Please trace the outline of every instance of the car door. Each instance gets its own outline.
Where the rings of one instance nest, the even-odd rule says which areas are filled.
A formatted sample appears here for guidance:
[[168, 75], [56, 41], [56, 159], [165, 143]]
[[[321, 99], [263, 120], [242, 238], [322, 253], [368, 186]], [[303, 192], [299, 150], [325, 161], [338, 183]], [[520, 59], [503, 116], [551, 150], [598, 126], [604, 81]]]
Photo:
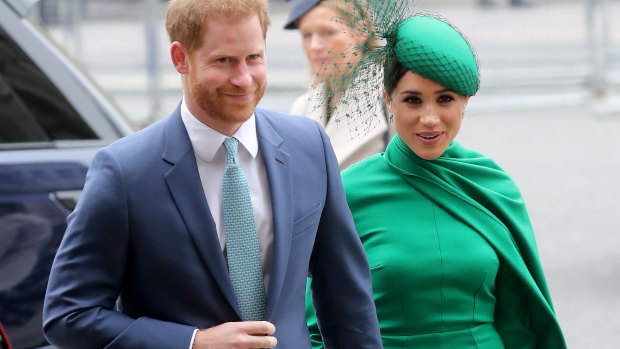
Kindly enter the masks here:
[[47, 345], [41, 329], [42, 307], [49, 273], [54, 256], [66, 228], [66, 219], [79, 198], [89, 164], [97, 150], [109, 143], [133, 131], [122, 116], [80, 69], [57, 48], [37, 26], [25, 17], [32, 0], [0, 0], [0, 323], [4, 329], [0, 343], [2, 348], [10, 343], [14, 349], [31, 348]]
[[8, 342], [8, 338], [5, 333], [5, 332], [1, 323], [0, 324], [0, 349], [10, 349], [12, 348], [10, 343]]

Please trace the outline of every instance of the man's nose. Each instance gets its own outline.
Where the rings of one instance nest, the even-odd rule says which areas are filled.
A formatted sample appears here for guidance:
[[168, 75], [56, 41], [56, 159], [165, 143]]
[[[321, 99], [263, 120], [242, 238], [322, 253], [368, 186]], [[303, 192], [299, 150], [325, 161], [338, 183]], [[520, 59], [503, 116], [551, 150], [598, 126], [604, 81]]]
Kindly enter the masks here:
[[249, 68], [245, 62], [241, 62], [235, 69], [230, 81], [234, 85], [242, 88], [246, 88], [251, 85], [252, 81], [252, 77]]

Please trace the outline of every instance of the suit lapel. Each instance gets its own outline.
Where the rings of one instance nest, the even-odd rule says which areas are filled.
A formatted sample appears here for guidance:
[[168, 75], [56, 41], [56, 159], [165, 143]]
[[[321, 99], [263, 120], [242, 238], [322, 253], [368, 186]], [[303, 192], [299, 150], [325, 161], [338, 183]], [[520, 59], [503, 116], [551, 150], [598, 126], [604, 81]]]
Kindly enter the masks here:
[[169, 120], [165, 133], [165, 148], [162, 159], [173, 166], [165, 175], [165, 179], [171, 194], [178, 209], [201, 256], [204, 263], [213, 276], [224, 296], [238, 314], [240, 314], [226, 265], [217, 234], [215, 223], [211, 215], [202, 187], [193, 149], [180, 115], [180, 108], [177, 109]]
[[267, 306], [266, 315], [269, 320], [274, 310], [276, 300], [278, 299], [281, 291], [288, 263], [291, 245], [292, 231], [292, 184], [289, 154], [280, 149], [283, 140], [265, 117], [266, 111], [257, 108], [255, 112], [259, 145], [265, 163], [272, 205], [273, 231], [273, 254], [271, 270], [271, 275], [267, 297]]

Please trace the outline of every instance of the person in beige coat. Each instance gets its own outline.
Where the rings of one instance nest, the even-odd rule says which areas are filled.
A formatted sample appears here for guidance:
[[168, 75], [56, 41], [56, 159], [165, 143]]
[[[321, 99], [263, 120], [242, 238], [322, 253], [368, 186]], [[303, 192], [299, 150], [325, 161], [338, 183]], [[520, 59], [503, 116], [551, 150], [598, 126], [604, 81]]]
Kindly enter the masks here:
[[289, 113], [306, 116], [317, 121], [323, 126], [331, 141], [341, 170], [369, 156], [385, 150], [386, 145], [393, 134], [393, 129], [390, 125], [387, 110], [378, 93], [376, 102], [344, 118], [335, 116], [334, 110], [342, 107], [337, 104], [344, 93], [345, 95], [347, 82], [344, 78], [339, 86], [334, 86], [334, 79], [328, 78], [334, 74], [346, 74], [346, 69], [359, 62], [364, 52], [364, 48], [372, 47], [374, 39], [354, 34], [357, 23], [347, 23], [348, 12], [364, 11], [363, 6], [350, 1], [340, 0], [297, 0], [284, 29], [298, 29], [302, 38], [302, 46], [307, 57], [311, 73], [314, 79], [311, 90], [297, 98]]

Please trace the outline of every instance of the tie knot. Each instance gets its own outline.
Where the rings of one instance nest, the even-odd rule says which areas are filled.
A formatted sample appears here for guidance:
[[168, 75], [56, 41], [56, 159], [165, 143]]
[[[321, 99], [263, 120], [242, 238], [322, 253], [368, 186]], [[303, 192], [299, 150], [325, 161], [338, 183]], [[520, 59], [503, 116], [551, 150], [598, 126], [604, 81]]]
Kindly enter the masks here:
[[224, 140], [224, 146], [226, 150], [227, 159], [227, 163], [238, 163], [238, 141], [237, 139], [233, 137], [229, 137]]

